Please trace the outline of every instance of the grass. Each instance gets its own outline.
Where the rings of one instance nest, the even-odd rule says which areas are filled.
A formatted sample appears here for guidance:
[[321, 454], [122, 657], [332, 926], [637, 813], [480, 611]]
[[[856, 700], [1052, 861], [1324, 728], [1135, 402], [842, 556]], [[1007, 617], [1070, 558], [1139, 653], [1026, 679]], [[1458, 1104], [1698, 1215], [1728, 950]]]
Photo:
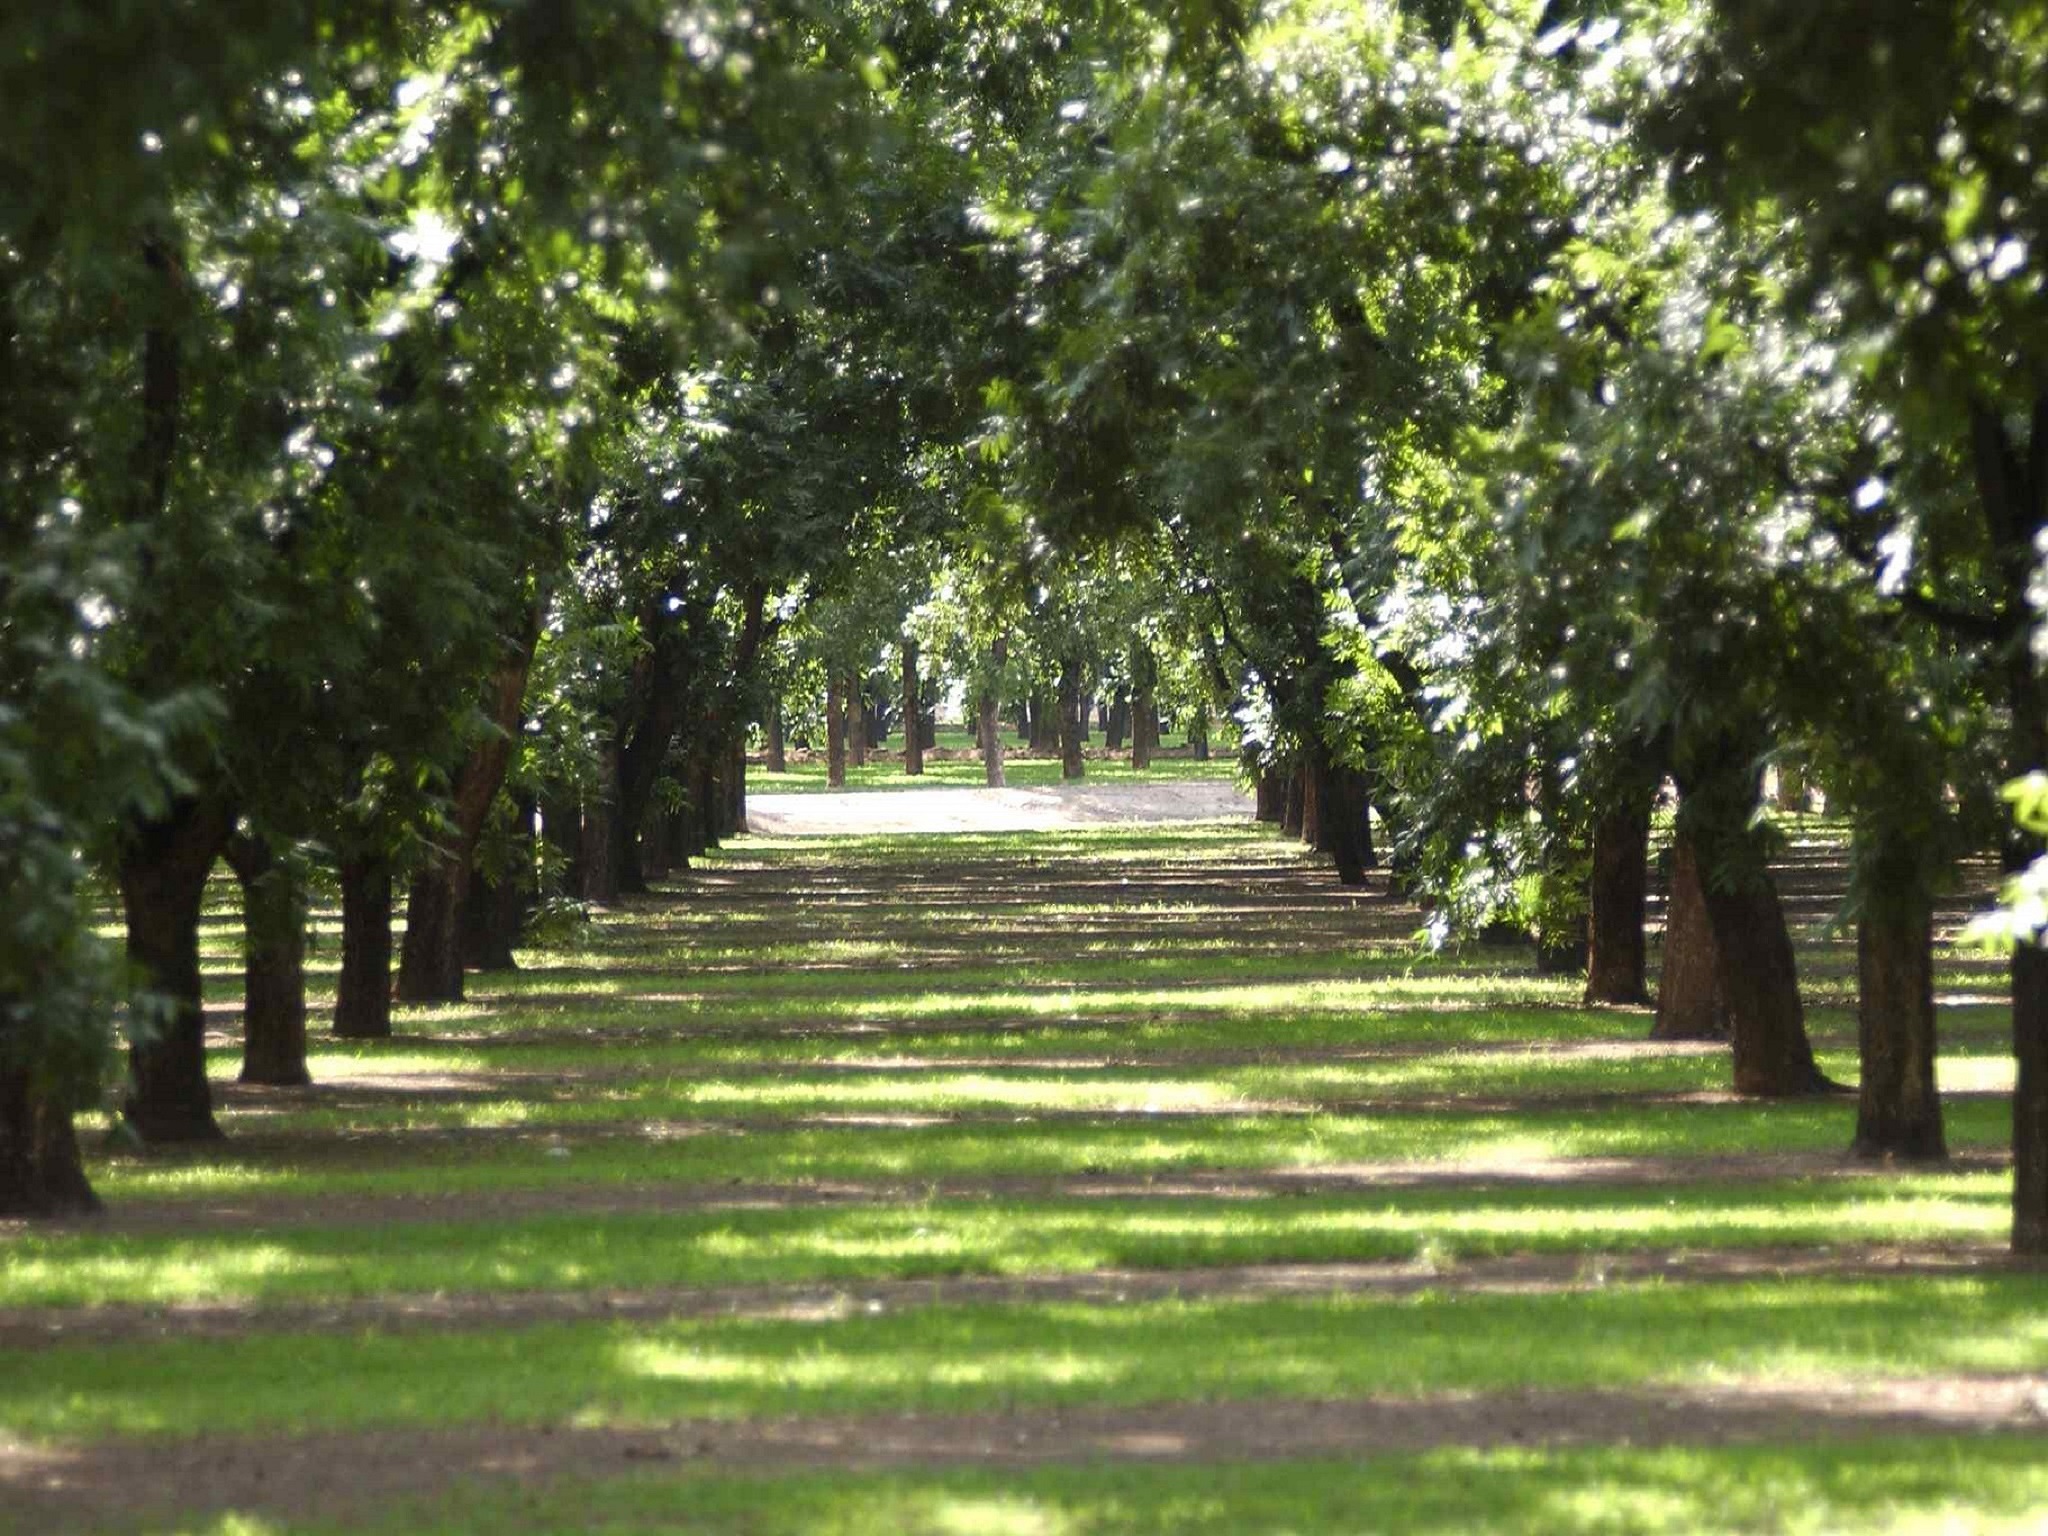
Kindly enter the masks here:
[[[1587, 1008], [1515, 948], [1419, 949], [1413, 909], [1336, 890], [1299, 850], [1261, 830], [1215, 825], [1042, 834], [736, 841], [650, 899], [606, 911], [511, 975], [474, 977], [466, 1004], [400, 1010], [394, 1041], [314, 1043], [314, 1092], [222, 1090], [222, 1146], [141, 1150], [92, 1140], [92, 1175], [126, 1225], [0, 1232], [0, 1369], [0, 1430], [54, 1446], [361, 1428], [660, 1426], [701, 1420], [1591, 1389], [1695, 1390], [1764, 1379], [1858, 1385], [1915, 1372], [2048, 1372], [2048, 1275], [1966, 1268], [2007, 1226], [2010, 1045], [1995, 963], [1944, 950], [1939, 973], [1950, 1145], [1975, 1156], [1971, 1169], [1818, 1175], [1849, 1141], [1854, 1100], [1733, 1101], [1725, 1053], [1647, 1045], [1644, 1012]], [[733, 1473], [675, 1467], [510, 1491], [495, 1485], [318, 1519], [186, 1510], [181, 1529], [634, 1530], [912, 1532], [2015, 1529], [2048, 1493], [2027, 1439], [1898, 1438], [1872, 1443], [1441, 1451], [1337, 1464]], [[1853, 943], [1820, 925], [1834, 826], [1799, 826], [1801, 962], [1823, 1067], [1854, 1079]], [[1385, 1262], [1438, 1272], [1430, 1292], [1180, 1297], [1158, 1290], [1195, 1268]], [[862, 1287], [964, 1276], [1082, 1276], [1107, 1271], [1155, 1277], [1122, 1303], [914, 1293], [867, 1311]], [[773, 1289], [737, 1314], [603, 1321], [605, 1298], [819, 1286], [853, 1299], [803, 1319], [773, 1316]], [[1745, 1256], [1749, 1278], [1604, 1281], [1610, 1258], [1653, 1267], [1673, 1254]], [[1828, 1273], [1828, 1259], [1870, 1247], [1964, 1255], [1954, 1275]], [[236, 903], [223, 889], [204, 928], [209, 996], [238, 994]], [[403, 1322], [435, 1297], [531, 1295], [526, 1321]], [[1466, 1285], [1466, 1265], [1535, 1260], [1563, 1291]], [[120, 1335], [34, 1331], [83, 1308], [144, 1309]], [[150, 1328], [148, 1308], [239, 1308], [209, 1336]], [[316, 924], [312, 996], [329, 997], [337, 937], [331, 912]], [[1322, 1173], [1348, 1182], [1282, 1196], [1266, 1175]], [[234, 1075], [233, 1014], [220, 1015], [210, 1070]], [[1771, 1254], [1799, 1253], [1799, 1275], [1770, 1278]], [[1631, 1182], [1611, 1159], [1656, 1163]]]
[[[521, 1529], [631, 1533], [684, 1529], [705, 1536], [1138, 1536], [1352, 1536], [1391, 1531], [1433, 1536], [1508, 1530], [1535, 1536], [1681, 1536], [1712, 1530], [1807, 1536], [1850, 1531], [2032, 1533], [2048, 1500], [2048, 1465], [2032, 1437], [1898, 1437], [1867, 1441], [1716, 1449], [1447, 1450], [1358, 1461], [1302, 1461], [1283, 1465], [1078, 1465], [1002, 1471], [971, 1470], [729, 1476], [681, 1475], [618, 1477], [513, 1494], [469, 1490], [458, 1498], [410, 1505], [376, 1529], [428, 1536]], [[221, 1536], [261, 1536], [284, 1527], [249, 1520], [215, 1528]], [[343, 1527], [310, 1524], [293, 1528], [310, 1533]]]
[[1710, 1285], [1621, 1285], [1568, 1295], [1423, 1293], [1415, 1296], [916, 1307], [800, 1321], [745, 1318], [682, 1319], [651, 1325], [587, 1322], [478, 1330], [270, 1334], [0, 1352], [0, 1429], [34, 1436], [163, 1435], [252, 1431], [286, 1423], [302, 1430], [495, 1424], [662, 1425], [690, 1419], [1016, 1409], [1551, 1389], [1697, 1387], [1743, 1381], [1828, 1383], [1919, 1372], [2012, 1372], [2048, 1370], [2048, 1277], [1987, 1274], [1965, 1279], [1804, 1280]]

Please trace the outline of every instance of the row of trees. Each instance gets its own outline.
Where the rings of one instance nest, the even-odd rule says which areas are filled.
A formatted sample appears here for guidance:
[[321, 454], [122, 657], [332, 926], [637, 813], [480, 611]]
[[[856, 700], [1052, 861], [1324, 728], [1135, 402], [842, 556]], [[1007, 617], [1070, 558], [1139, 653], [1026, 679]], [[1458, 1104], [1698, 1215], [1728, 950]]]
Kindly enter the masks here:
[[[249, 1074], [303, 1076], [304, 1002], [296, 971], [308, 878], [331, 869], [346, 924], [337, 1028], [386, 1030], [393, 883], [408, 889], [399, 997], [459, 996], [465, 961], [505, 957], [537, 869], [565, 889], [626, 893], [741, 822], [747, 733], [867, 734], [876, 660], [893, 641], [909, 716], [938, 672], [963, 679], [983, 721], [1022, 698], [1074, 746], [1084, 696], [1127, 693], [1132, 720], [1232, 718], [1269, 813], [1325, 846], [1346, 881], [1387, 857], [1447, 933], [1512, 919], [1603, 1001], [1644, 997], [1643, 886], [1650, 814], [1667, 779], [1680, 791], [1661, 1031], [1727, 1032], [1743, 1092], [1820, 1091], [1757, 800], [1774, 753], [1804, 763], [1852, 818], [1865, 1059], [1859, 1149], [1937, 1155], [1931, 910], [1956, 853], [2001, 837], [2014, 870], [2041, 852], [1998, 813], [1996, 785], [2048, 762], [2032, 585], [2048, 512], [2048, 308], [2040, 300], [2048, 37], [2030, 0], [1771, 5], [1765, 0], [1318, 0], [1106, 6], [1075, 0], [741, 5], [289, 1], [254, 25], [191, 9], [110, 29], [50, 8], [0, 21], [0, 89], [24, 106], [0, 133], [0, 435], [5, 924], [0, 950], [0, 1202], [42, 1207], [84, 1200], [69, 1118], [98, 1094], [116, 1000], [135, 990], [124, 1115], [145, 1140], [212, 1135], [198, 1011], [197, 919], [205, 880], [226, 856], [250, 911]], [[2015, 943], [2016, 1245], [2048, 1249], [2048, 954]], [[94, 942], [83, 878], [98, 866], [121, 892], [127, 969]]]

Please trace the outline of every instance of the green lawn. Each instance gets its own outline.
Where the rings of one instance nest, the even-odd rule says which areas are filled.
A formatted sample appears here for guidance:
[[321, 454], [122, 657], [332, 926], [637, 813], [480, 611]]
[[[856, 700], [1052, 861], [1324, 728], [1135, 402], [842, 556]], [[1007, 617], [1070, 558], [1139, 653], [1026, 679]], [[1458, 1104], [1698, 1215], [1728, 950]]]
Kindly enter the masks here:
[[[642, 1431], [775, 1420], [915, 1414], [1168, 1413], [1208, 1402], [1518, 1401], [1529, 1392], [1742, 1394], [1798, 1382], [1852, 1407], [1885, 1378], [2048, 1376], [2048, 1276], [1987, 1266], [2006, 1232], [2010, 1065], [1995, 963], [1944, 951], [1939, 979], [1952, 1170], [1845, 1167], [1854, 1100], [1737, 1101], [1721, 1050], [1648, 1045], [1642, 1010], [1588, 1009], [1514, 947], [1424, 952], [1412, 908], [1339, 890], [1300, 850], [1260, 829], [1213, 825], [1029, 835], [735, 841], [651, 897], [604, 912], [509, 975], [472, 977], [466, 1004], [400, 1011], [391, 1042], [314, 1041], [312, 1092], [238, 1089], [232, 1010], [211, 1049], [226, 1143], [149, 1151], [88, 1136], [113, 1225], [0, 1229], [0, 1430], [53, 1454], [170, 1455], [199, 1429], [252, 1448], [276, 1433]], [[2048, 1497], [2037, 1436], [1949, 1437], [1886, 1418], [1836, 1434], [1680, 1434], [1676, 1445], [1394, 1447], [1363, 1461], [1223, 1454], [1173, 1464], [940, 1465], [897, 1470], [699, 1465], [580, 1469], [514, 1493], [497, 1480], [324, 1509], [267, 1486], [144, 1522], [150, 1529], [806, 1532], [2020, 1530]], [[1854, 1081], [1853, 944], [1810, 925], [1800, 943], [1823, 1066]], [[237, 1000], [236, 905], [223, 891], [205, 929], [209, 995]], [[314, 936], [315, 1007], [332, 985], [336, 929], [325, 912]], [[1402, 1284], [1359, 1288], [1320, 1265], [1401, 1266]], [[1028, 1281], [1009, 1298], [929, 1282]], [[1258, 1289], [1288, 1265], [1286, 1295]]]

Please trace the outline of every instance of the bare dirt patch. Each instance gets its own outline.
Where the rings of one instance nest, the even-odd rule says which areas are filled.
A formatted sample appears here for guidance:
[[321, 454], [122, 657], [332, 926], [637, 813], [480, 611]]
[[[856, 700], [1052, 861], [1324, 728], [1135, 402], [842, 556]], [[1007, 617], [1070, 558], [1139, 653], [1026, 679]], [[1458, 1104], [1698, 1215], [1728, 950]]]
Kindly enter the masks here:
[[1319, 1401], [1274, 1400], [957, 1415], [910, 1414], [733, 1422], [687, 1421], [656, 1429], [482, 1427], [263, 1437], [204, 1436], [49, 1447], [0, 1440], [0, 1484], [15, 1531], [56, 1532], [165, 1512], [235, 1511], [277, 1518], [366, 1512], [378, 1504], [478, 1485], [538, 1488], [553, 1482], [625, 1475], [686, 1476], [694, 1472], [1021, 1466], [1081, 1461], [1202, 1464], [1386, 1456], [1450, 1446], [1723, 1445], [1926, 1433], [2043, 1432], [2048, 1426], [2048, 1375], [1915, 1377], [1848, 1384], [1747, 1382], [1626, 1392], [1524, 1392]]

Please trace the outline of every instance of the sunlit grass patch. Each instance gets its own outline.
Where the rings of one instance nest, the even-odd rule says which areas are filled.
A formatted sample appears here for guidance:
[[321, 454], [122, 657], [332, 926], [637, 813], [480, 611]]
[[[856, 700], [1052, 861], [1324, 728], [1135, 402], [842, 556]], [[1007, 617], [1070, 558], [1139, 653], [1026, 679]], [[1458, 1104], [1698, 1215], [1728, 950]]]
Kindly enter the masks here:
[[0, 1428], [25, 1436], [234, 1432], [285, 1423], [301, 1428], [491, 1423], [663, 1424], [689, 1418], [1038, 1407], [1484, 1391], [1803, 1382], [1819, 1385], [1909, 1373], [2037, 1371], [2048, 1367], [2048, 1276], [2001, 1274], [1966, 1278], [1627, 1285], [1565, 1295], [1431, 1293], [1275, 1301], [1228, 1300], [914, 1308], [799, 1321], [718, 1318], [645, 1325], [581, 1323], [469, 1332], [409, 1331], [164, 1339], [0, 1352], [0, 1374], [15, 1384], [0, 1402]]
[[[681, 1528], [711, 1536], [1132, 1536], [1290, 1536], [1326, 1532], [1462, 1536], [1475, 1531], [1512, 1531], [1533, 1536], [1688, 1536], [1707, 1529], [1776, 1536], [1863, 1533], [2017, 1536], [2038, 1530], [2038, 1511], [2048, 1504], [2048, 1465], [2034, 1436], [1892, 1436], [1799, 1445], [1477, 1449], [1455, 1448], [1358, 1460], [1291, 1460], [1274, 1463], [1085, 1464], [1034, 1468], [792, 1471], [778, 1475], [663, 1472], [502, 1492], [465, 1491], [462, 1497], [399, 1505], [368, 1528], [381, 1532], [504, 1533], [574, 1529], [618, 1533]], [[215, 1536], [254, 1536], [255, 1529], [221, 1527]]]
[[1402, 1187], [1353, 1193], [1226, 1198], [908, 1199], [895, 1202], [766, 1207], [757, 1199], [693, 1209], [635, 1209], [326, 1226], [315, 1209], [299, 1221], [189, 1234], [36, 1233], [16, 1244], [0, 1277], [0, 1306], [285, 1302], [453, 1291], [617, 1290], [1296, 1263], [1473, 1259], [1516, 1254], [1620, 1254], [1647, 1250], [1894, 1243], [1994, 1243], [2006, 1230], [2011, 1181], [2008, 1176], [1920, 1174], [1850, 1180]]

